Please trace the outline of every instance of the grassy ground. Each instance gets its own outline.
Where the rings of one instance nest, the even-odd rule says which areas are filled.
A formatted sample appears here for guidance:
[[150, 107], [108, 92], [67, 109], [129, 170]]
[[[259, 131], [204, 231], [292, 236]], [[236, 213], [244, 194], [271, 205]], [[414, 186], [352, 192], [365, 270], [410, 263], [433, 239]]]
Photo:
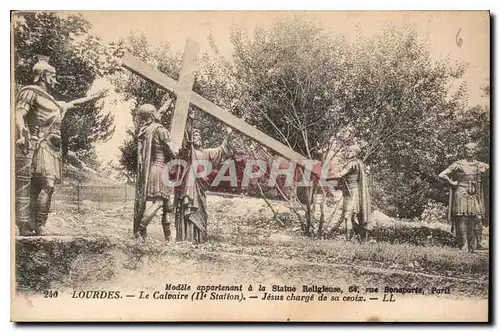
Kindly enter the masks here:
[[[115, 287], [119, 284], [126, 288], [142, 287], [156, 279], [184, 280], [194, 282], [207, 281], [210, 277], [239, 283], [248, 282], [283, 282], [295, 284], [330, 284], [347, 285], [355, 282], [361, 285], [420, 286], [453, 286], [455, 296], [471, 296], [486, 297], [488, 284], [488, 252], [471, 254], [446, 246], [429, 245], [419, 246], [413, 244], [380, 242], [363, 244], [345, 241], [342, 236], [327, 240], [310, 239], [300, 236], [297, 225], [292, 223], [284, 226], [272, 221], [272, 215], [262, 200], [251, 198], [225, 198], [217, 196], [208, 196], [210, 240], [196, 248], [187, 243], [164, 243], [158, 218], [149, 227], [150, 239], [148, 244], [137, 243], [133, 238], [131, 232], [133, 210], [132, 203], [95, 204], [87, 202], [78, 208], [56, 200], [46, 230], [48, 234], [93, 238], [94, 242], [68, 249], [75, 254], [64, 254], [65, 248], [74, 244], [55, 244], [53, 249], [43, 257], [32, 255], [28, 258], [31, 262], [38, 259], [47, 269], [46, 281], [58, 283], [60, 287], [79, 287], [97, 285], [102, 289], [106, 283]], [[31, 280], [21, 280], [17, 287], [26, 289], [43, 288], [44, 284], [35, 287]], [[277, 210], [286, 208], [277, 206]]]

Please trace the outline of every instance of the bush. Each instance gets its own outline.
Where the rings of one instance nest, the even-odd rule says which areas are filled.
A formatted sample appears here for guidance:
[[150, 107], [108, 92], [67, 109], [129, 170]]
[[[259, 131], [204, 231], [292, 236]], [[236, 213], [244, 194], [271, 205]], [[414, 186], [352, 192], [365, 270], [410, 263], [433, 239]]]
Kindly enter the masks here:
[[380, 242], [385, 242], [397, 244], [404, 243], [418, 245], [428, 245], [455, 246], [455, 238], [451, 233], [440, 229], [423, 226], [416, 227], [411, 225], [397, 224], [388, 227], [386, 226], [375, 226], [371, 232], [371, 237]]
[[421, 219], [426, 222], [446, 222], [447, 220], [447, 213], [448, 209], [444, 204], [434, 201], [430, 200], [432, 201], [429, 201], [423, 212], [421, 216]]
[[[375, 225], [371, 228], [370, 239], [376, 240], [378, 242], [384, 242], [394, 244], [410, 244], [422, 246], [442, 246], [455, 247], [455, 237], [449, 232], [439, 228], [435, 228], [403, 222], [399, 222], [391, 225]], [[326, 235], [325, 238], [329, 238], [343, 236], [345, 235], [345, 227], [341, 227]]]
[[[90, 240], [82, 238], [57, 239], [41, 238], [24, 238], [16, 240], [16, 287], [19, 289], [26, 289], [38, 291], [44, 290], [54, 287], [54, 283], [63, 283], [68, 281], [71, 276], [75, 261], [88, 259], [88, 257], [97, 256], [103, 258], [109, 247], [109, 242], [106, 238]], [[104, 267], [109, 265], [107, 260], [96, 260], [95, 268], [99, 266]], [[108, 279], [112, 277], [112, 273], [106, 275]], [[83, 275], [79, 275], [78, 278], [83, 278]]]

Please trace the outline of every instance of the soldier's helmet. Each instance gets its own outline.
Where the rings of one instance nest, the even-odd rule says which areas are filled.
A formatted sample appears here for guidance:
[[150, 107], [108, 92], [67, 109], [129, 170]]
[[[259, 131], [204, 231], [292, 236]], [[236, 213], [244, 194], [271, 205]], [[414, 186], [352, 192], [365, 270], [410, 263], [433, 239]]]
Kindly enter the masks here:
[[142, 118], [149, 117], [147, 116], [151, 116], [156, 112], [156, 108], [153, 105], [149, 104], [144, 104], [140, 106], [139, 106], [136, 111], [136, 115]]
[[155, 120], [159, 122], [160, 120], [159, 115], [155, 106], [151, 104], [144, 104], [140, 106], [139, 106], [135, 114], [141, 118], [146, 118], [150, 116]]
[[144, 104], [140, 106], [139, 106], [137, 110], [137, 115], [151, 115], [154, 111], [155, 113], [156, 109], [153, 105], [149, 104]]
[[478, 146], [477, 143], [471, 142], [467, 143], [464, 146], [464, 148], [477, 149]]
[[56, 69], [48, 63], [50, 57], [46, 56], [40, 55], [38, 57], [38, 62], [33, 66], [32, 70], [34, 77], [32, 82], [37, 83], [45, 72], [56, 73]]

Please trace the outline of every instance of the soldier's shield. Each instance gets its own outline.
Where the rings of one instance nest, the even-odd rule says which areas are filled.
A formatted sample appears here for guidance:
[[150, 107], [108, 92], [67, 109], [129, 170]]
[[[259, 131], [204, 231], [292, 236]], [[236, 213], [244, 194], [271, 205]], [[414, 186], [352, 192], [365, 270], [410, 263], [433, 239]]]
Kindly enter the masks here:
[[31, 195], [31, 186], [32, 162], [34, 150], [32, 149], [26, 149], [16, 148], [15, 165], [16, 174], [15, 181], [15, 220], [19, 230], [20, 235], [24, 235], [29, 229], [29, 225], [32, 212]]

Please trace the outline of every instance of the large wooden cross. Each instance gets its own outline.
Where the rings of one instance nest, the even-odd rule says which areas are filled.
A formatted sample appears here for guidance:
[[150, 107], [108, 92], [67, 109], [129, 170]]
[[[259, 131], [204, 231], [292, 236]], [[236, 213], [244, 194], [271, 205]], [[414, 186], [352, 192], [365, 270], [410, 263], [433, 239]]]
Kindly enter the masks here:
[[178, 147], [181, 146], [184, 135], [189, 106], [191, 102], [202, 110], [216, 118], [235, 130], [256, 141], [268, 148], [276, 152], [285, 158], [301, 166], [310, 170], [314, 174], [320, 177], [322, 171], [306, 162], [307, 158], [248, 124], [243, 120], [236, 117], [227, 111], [196, 93], [192, 91], [194, 80], [194, 75], [197, 68], [197, 58], [199, 51], [199, 46], [193, 39], [188, 39], [185, 46], [182, 68], [180, 72], [179, 81], [173, 79], [137, 58], [127, 53], [123, 59], [122, 66], [142, 77], [176, 94], [177, 98], [171, 123], [171, 135], [173, 143]]

